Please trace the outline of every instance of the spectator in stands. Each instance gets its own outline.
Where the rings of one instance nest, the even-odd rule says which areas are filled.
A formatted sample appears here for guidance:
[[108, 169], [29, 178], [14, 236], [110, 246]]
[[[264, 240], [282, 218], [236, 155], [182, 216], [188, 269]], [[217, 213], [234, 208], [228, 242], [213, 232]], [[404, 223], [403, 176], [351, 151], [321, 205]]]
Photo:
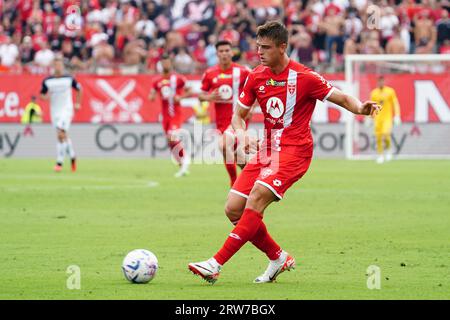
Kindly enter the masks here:
[[445, 42], [450, 40], [450, 23], [449, 14], [447, 10], [443, 10], [441, 14], [441, 18], [438, 20], [436, 25], [437, 27], [437, 43], [439, 48], [441, 48], [445, 43]]
[[415, 16], [414, 23], [415, 21], [414, 36], [416, 49], [415, 50], [416, 53], [432, 53], [434, 49], [434, 45], [436, 44], [436, 28], [430, 16], [430, 10], [422, 10]]
[[43, 11], [40, 7], [40, 1], [38, 0], [34, 0], [32, 8], [30, 15], [27, 20], [27, 24], [31, 26], [38, 25], [42, 25], [43, 21], [43, 15], [44, 15]]
[[400, 22], [393, 8], [391, 7], [386, 7], [382, 9], [382, 15], [380, 20], [381, 36], [381, 45], [384, 49], [388, 42], [394, 34], [394, 29], [399, 26]]
[[248, 36], [247, 39], [249, 46], [248, 50], [245, 51], [243, 55], [244, 60], [243, 63], [244, 64], [253, 69], [254, 68], [260, 64], [260, 60], [258, 52], [255, 38]]
[[348, 38], [347, 38], [344, 44], [344, 55], [354, 54], [358, 54], [359, 52], [359, 47], [358, 38], [359, 36], [355, 34], [353, 34]]
[[148, 45], [152, 40], [154, 40], [157, 34], [157, 28], [155, 24], [152, 20], [150, 20], [147, 13], [143, 12], [141, 12], [140, 18], [138, 22], [136, 23], [134, 28], [135, 32], [136, 37], [143, 39]]
[[338, 54], [342, 54], [343, 52], [344, 39], [343, 38], [343, 30], [345, 26], [345, 22], [343, 18], [339, 13], [339, 8], [331, 3], [326, 9], [326, 15], [323, 22], [326, 32], [326, 40], [327, 62], [331, 63], [333, 58]]
[[384, 51], [382, 47], [381, 48], [380, 37], [378, 31], [372, 30], [373, 31], [366, 32], [362, 34], [362, 38], [360, 50], [360, 53], [367, 54], [380, 54], [384, 53]]
[[290, 39], [290, 45], [292, 49], [290, 54], [290, 58], [305, 65], [309, 67], [313, 67], [317, 65], [317, 56], [313, 47], [311, 37], [306, 31], [305, 27], [302, 25], [297, 25], [294, 31], [293, 35]]
[[386, 53], [389, 54], [405, 54], [407, 53], [406, 48], [402, 39], [400, 35], [400, 31], [399, 27], [397, 27], [393, 30], [393, 34], [392, 36], [388, 41], [386, 45]]
[[33, 32], [32, 38], [33, 48], [36, 52], [40, 50], [43, 46], [43, 44], [48, 42], [48, 40], [47, 36], [43, 33], [42, 26], [41, 24], [37, 24], [32, 28]]
[[99, 33], [92, 36], [91, 40], [92, 50], [93, 65], [94, 69], [97, 74], [111, 74], [113, 71], [112, 66], [113, 68], [114, 53], [114, 47], [108, 43], [108, 36], [104, 33]]
[[53, 62], [55, 58], [55, 54], [49, 47], [49, 46], [47, 42], [43, 42], [41, 45], [42, 48], [36, 52], [34, 59], [35, 64], [40, 67], [42, 67], [45, 71], [45, 68], [49, 68]]
[[195, 73], [199, 74], [202, 74], [206, 69], [206, 60], [205, 53], [206, 45], [205, 40], [201, 39], [200, 39], [192, 52], [192, 57], [194, 60], [196, 65], [195, 72]]
[[186, 74], [192, 73], [195, 69], [194, 61], [187, 51], [186, 47], [182, 47], [177, 50], [178, 51], [175, 55], [174, 60], [174, 67], [177, 73]]
[[359, 36], [359, 35], [363, 29], [363, 24], [360, 18], [357, 16], [358, 12], [353, 8], [349, 8], [346, 13], [345, 26], [345, 33], [346, 37], [350, 37]]
[[20, 60], [23, 65], [27, 64], [33, 61], [34, 59], [35, 52], [32, 45], [32, 41], [30, 36], [25, 36], [19, 48], [20, 56]]
[[8, 37], [4, 43], [0, 45], [0, 55], [2, 62], [3, 66], [10, 68], [14, 65], [15, 65], [18, 59], [19, 55], [19, 49], [16, 44], [12, 43], [12, 41], [10, 37]]
[[131, 38], [125, 46], [124, 51], [124, 63], [121, 69], [122, 74], [136, 74], [140, 71], [144, 61], [147, 56], [147, 51], [145, 48], [145, 41], [141, 39]]
[[217, 37], [213, 34], [212, 34], [208, 36], [208, 44], [205, 49], [205, 55], [207, 67], [211, 67], [217, 64], [218, 62], [217, 54], [216, 53], [216, 49], [215, 45], [217, 41]]

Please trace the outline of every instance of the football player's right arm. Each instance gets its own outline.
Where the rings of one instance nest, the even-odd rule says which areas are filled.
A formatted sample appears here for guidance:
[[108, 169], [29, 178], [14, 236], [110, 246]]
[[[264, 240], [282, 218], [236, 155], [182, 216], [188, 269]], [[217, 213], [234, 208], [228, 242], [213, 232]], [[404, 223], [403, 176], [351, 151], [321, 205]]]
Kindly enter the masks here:
[[256, 99], [256, 96], [253, 89], [255, 84], [253, 82], [250, 75], [249, 75], [246, 81], [243, 89], [239, 97], [237, 105], [232, 118], [232, 126], [235, 131], [237, 138], [238, 142], [242, 145], [246, 153], [249, 153], [257, 150], [258, 141], [255, 137], [251, 137], [247, 134], [246, 129], [246, 125], [245, 121], [247, 118]]
[[210, 93], [202, 91], [198, 96], [200, 101], [205, 101], [212, 102], [219, 101], [220, 99], [220, 93], [219, 95], [217, 88]]
[[42, 83], [40, 94], [41, 99], [46, 100], [48, 100], [48, 87], [46, 86], [45, 79]]
[[211, 86], [212, 86], [209, 74], [207, 71], [203, 76], [201, 82], [201, 91], [198, 97], [201, 102], [205, 101], [212, 102], [218, 101], [220, 98], [220, 96], [217, 89], [213, 90], [210, 94]]

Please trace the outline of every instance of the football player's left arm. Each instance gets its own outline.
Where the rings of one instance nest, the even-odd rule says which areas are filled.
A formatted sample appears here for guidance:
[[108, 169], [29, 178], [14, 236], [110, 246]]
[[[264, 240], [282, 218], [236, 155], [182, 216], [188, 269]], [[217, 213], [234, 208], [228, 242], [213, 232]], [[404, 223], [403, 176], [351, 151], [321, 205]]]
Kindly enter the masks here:
[[394, 123], [395, 125], [399, 125], [401, 124], [400, 111], [400, 106], [398, 100], [398, 99], [394, 90], [392, 90], [392, 100], [394, 111]]
[[251, 108], [244, 108], [238, 104], [233, 114], [232, 121], [231, 123], [236, 135], [239, 145], [243, 147], [245, 153], [252, 153], [256, 151], [258, 147], [258, 140], [254, 137], [248, 135], [246, 131], [246, 125], [245, 121], [249, 115]]
[[372, 116], [376, 114], [381, 110], [381, 106], [375, 102], [370, 100], [363, 103], [354, 97], [350, 95], [344, 93], [335, 87], [333, 91], [327, 99], [327, 100], [340, 106], [355, 114], [360, 115]]
[[75, 77], [72, 82], [72, 88], [75, 89], [76, 93], [75, 105], [74, 106], [75, 110], [79, 110], [81, 105], [82, 91], [81, 85], [75, 80]]
[[81, 106], [82, 92], [82, 90], [80, 89], [76, 91], [76, 99], [75, 106], [74, 106], [76, 110], [80, 110]]

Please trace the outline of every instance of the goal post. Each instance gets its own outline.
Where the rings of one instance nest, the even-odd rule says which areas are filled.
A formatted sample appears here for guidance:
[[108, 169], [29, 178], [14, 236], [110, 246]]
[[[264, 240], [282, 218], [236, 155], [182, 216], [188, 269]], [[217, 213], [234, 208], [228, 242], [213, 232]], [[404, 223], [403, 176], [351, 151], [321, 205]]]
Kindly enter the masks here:
[[[345, 79], [349, 93], [363, 101], [369, 100], [371, 91], [377, 87], [377, 80], [381, 74], [385, 80], [385, 85], [391, 87], [395, 90], [399, 101], [402, 123], [398, 126], [393, 126], [392, 139], [396, 144], [392, 151], [394, 157], [406, 159], [419, 158], [450, 158], [450, 107], [450, 54], [413, 54], [385, 55], [346, 55], [345, 60]], [[373, 123], [364, 117], [351, 114], [347, 116], [345, 135], [345, 158], [356, 160], [373, 159], [377, 156]]]

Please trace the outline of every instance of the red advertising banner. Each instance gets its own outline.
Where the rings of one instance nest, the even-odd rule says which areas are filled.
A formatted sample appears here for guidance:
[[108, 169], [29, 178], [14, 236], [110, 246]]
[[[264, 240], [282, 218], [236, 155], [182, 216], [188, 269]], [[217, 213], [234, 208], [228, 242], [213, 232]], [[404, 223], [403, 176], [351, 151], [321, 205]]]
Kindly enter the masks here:
[[[115, 76], [76, 75], [77, 80], [82, 85], [83, 93], [81, 110], [76, 113], [73, 121], [80, 123], [144, 123], [159, 122], [160, 118], [161, 108], [159, 99], [153, 102], [148, 100], [148, 95], [155, 76], [149, 75]], [[401, 109], [401, 117], [404, 122], [450, 122], [450, 78], [446, 75], [424, 74], [416, 75], [385, 75], [385, 83], [396, 90]], [[32, 75], [5, 75], [0, 77], [0, 122], [19, 123], [24, 108], [33, 95], [39, 96], [40, 88], [44, 76]], [[336, 122], [342, 119], [341, 109], [332, 107], [328, 103], [324, 106], [328, 109], [313, 119], [319, 122]], [[359, 84], [360, 90], [360, 98], [364, 100], [369, 99], [371, 89], [376, 87], [376, 75], [365, 75]], [[183, 102], [184, 121], [195, 114], [191, 107], [199, 101], [194, 98]], [[344, 89], [345, 85], [343, 74], [325, 75], [336, 87]], [[42, 107], [44, 122], [50, 122], [50, 115], [48, 102], [38, 99], [38, 104]], [[190, 76], [188, 84], [197, 92], [200, 87], [200, 76]], [[258, 122], [263, 120], [262, 114], [257, 113], [252, 120]], [[210, 108], [211, 119], [214, 119], [214, 108]]]

